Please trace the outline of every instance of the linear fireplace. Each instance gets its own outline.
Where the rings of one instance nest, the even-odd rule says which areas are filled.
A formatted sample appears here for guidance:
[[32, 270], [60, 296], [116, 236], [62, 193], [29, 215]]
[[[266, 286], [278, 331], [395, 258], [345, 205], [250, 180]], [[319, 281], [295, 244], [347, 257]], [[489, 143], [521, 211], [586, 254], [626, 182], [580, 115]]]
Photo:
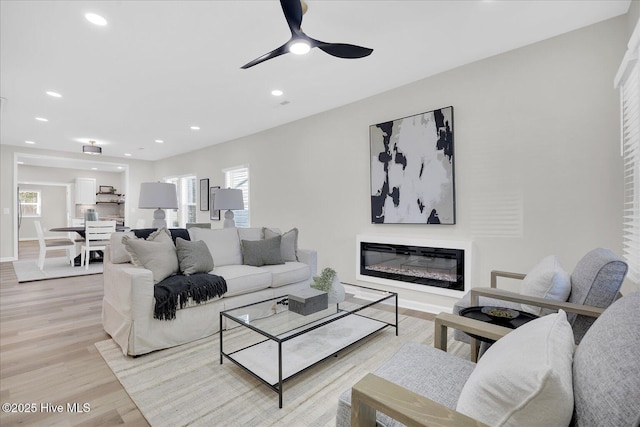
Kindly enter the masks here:
[[358, 236], [357, 247], [358, 268], [357, 275], [358, 280], [374, 282], [413, 289], [420, 291], [459, 297], [468, 289], [467, 284], [470, 280], [471, 262], [471, 242], [440, 241], [384, 236]]

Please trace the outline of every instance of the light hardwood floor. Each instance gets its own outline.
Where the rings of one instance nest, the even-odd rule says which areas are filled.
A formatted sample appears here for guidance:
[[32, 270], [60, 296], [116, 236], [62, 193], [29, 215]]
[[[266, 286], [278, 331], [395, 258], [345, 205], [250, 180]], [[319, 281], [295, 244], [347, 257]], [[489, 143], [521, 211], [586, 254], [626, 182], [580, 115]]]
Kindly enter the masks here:
[[[101, 326], [101, 311], [103, 291], [102, 275], [83, 276], [18, 284], [11, 262], [0, 263], [0, 403], [35, 404], [37, 411], [33, 413], [0, 413], [0, 425], [85, 426], [116, 425], [145, 426], [149, 425], [95, 348], [94, 343], [109, 338]], [[19, 259], [38, 258], [38, 242], [20, 242]], [[89, 412], [67, 413], [67, 404], [89, 404]], [[63, 406], [63, 413], [46, 412], [47, 404]], [[64, 251], [47, 252], [47, 257], [64, 256]]]
[[[95, 275], [31, 282], [19, 284], [11, 262], [0, 263], [0, 402], [14, 404], [36, 404], [36, 413], [0, 413], [0, 426], [20, 425], [101, 426], [121, 425], [148, 426], [147, 422], [95, 348], [94, 343], [110, 338], [101, 327], [101, 310], [103, 291], [103, 275]], [[38, 255], [38, 242], [20, 242], [19, 259], [35, 259]], [[82, 413], [67, 413], [67, 404], [90, 404], [90, 411]], [[401, 314], [432, 320], [434, 315], [400, 308]], [[42, 405], [63, 405], [63, 413], [44, 412]], [[47, 252], [47, 257], [64, 256], [64, 251]]]

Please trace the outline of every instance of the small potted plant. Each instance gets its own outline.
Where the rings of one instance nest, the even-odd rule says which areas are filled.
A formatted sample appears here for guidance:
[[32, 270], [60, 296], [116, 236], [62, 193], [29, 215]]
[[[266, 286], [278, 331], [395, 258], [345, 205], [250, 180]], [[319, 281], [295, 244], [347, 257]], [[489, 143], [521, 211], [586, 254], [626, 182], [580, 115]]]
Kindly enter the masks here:
[[313, 279], [314, 283], [310, 285], [313, 288], [328, 293], [328, 302], [331, 304], [339, 303], [345, 300], [345, 294], [344, 287], [338, 279], [336, 271], [328, 267], [322, 270], [320, 276], [314, 276]]

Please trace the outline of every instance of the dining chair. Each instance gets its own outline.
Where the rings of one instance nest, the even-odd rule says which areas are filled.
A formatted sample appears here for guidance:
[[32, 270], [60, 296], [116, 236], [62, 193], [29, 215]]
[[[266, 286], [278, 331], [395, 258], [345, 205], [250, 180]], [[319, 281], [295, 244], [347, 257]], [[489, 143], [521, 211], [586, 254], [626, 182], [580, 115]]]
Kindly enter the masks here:
[[43, 229], [40, 221], [34, 221], [39, 243], [39, 249], [38, 266], [40, 270], [43, 270], [47, 251], [54, 250], [66, 249], [69, 262], [73, 265], [75, 254], [75, 243], [70, 239], [45, 239]]
[[[79, 234], [76, 232], [73, 232], [69, 233], [69, 238], [75, 242], [79, 244], [80, 243], [84, 243], [85, 239]], [[85, 220], [82, 218], [72, 218], [70, 222], [72, 227], [85, 227]]]
[[82, 246], [81, 259], [81, 265], [85, 265], [85, 269], [89, 268], [90, 251], [105, 251], [112, 233], [116, 232], [116, 221], [85, 221], [85, 242]]

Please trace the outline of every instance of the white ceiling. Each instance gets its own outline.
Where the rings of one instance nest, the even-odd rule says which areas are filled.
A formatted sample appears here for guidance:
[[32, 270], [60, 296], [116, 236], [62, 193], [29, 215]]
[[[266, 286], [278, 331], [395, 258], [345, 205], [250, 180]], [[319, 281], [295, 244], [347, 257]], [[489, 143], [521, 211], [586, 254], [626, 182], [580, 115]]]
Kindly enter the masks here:
[[[245, 136], [368, 97], [453, 68], [626, 13], [631, 0], [535, 1], [515, 0], [433, 1], [352, 1], [308, 0], [309, 9], [302, 22], [305, 33], [323, 41], [357, 44], [375, 49], [370, 57], [352, 60], [334, 58], [315, 48], [306, 57], [287, 54], [242, 71], [240, 66], [286, 42], [290, 35], [278, 1], [169, 1], [46, 1], [0, 1], [0, 95], [7, 100], [2, 104], [0, 143], [23, 146], [26, 139], [37, 143], [31, 147], [77, 153], [89, 138], [99, 142], [105, 155], [147, 160], [155, 160]], [[83, 18], [86, 12], [98, 13], [108, 19], [108, 27], [96, 27]], [[281, 98], [272, 97], [270, 91], [277, 88], [285, 92]], [[44, 94], [48, 89], [64, 95], [57, 99]], [[46, 123], [35, 121], [36, 116], [48, 118]], [[189, 130], [192, 125], [201, 126], [199, 131]]]

